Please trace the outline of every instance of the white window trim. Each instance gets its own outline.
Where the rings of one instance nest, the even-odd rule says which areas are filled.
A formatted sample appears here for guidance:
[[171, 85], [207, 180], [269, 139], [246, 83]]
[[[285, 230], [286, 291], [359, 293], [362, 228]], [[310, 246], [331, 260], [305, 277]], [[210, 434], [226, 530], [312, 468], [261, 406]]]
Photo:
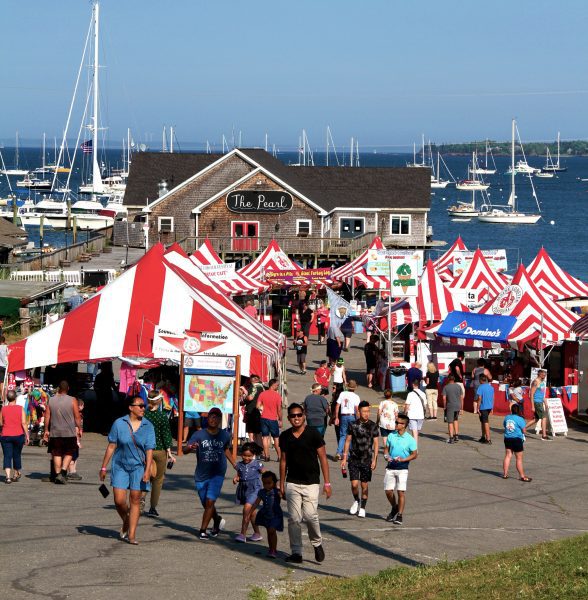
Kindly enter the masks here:
[[308, 223], [308, 234], [306, 235], [312, 235], [312, 220], [310, 219], [296, 219], [296, 235], [300, 235], [300, 227], [299, 227], [301, 223]]
[[[412, 233], [412, 215], [408, 214], [389, 214], [389, 235], [400, 236], [410, 236]], [[405, 217], [408, 218], [408, 234], [398, 233], [392, 233], [392, 220], [396, 217], [401, 219]]]
[[342, 233], [341, 228], [341, 221], [344, 220], [362, 220], [363, 222], [363, 233], [358, 235], [364, 235], [366, 232], [366, 218], [364, 217], [356, 216], [358, 217], [350, 216], [340, 216], [339, 219], [338, 228], [339, 236], [340, 238]]
[[[159, 216], [158, 219], [158, 233], [173, 233], [175, 228], [175, 224], [174, 217], [170, 216]], [[169, 230], [162, 230], [161, 223], [162, 225], [162, 220], [170, 221], [171, 227]]]

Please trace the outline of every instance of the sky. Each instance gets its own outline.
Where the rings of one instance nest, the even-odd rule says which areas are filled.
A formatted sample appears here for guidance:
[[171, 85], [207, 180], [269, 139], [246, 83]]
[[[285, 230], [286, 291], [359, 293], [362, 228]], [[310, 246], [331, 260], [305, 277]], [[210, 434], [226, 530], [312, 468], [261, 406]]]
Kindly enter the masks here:
[[[160, 147], [162, 127], [173, 125], [181, 148], [198, 148], [208, 143], [219, 150], [222, 137], [240, 139], [243, 146], [263, 146], [265, 135], [281, 150], [296, 148], [303, 128], [314, 150], [324, 148], [327, 125], [337, 146], [348, 146], [353, 135], [362, 148], [399, 151], [420, 142], [422, 133], [435, 143], [510, 138], [510, 119], [516, 117], [523, 141], [554, 140], [559, 129], [562, 139], [588, 139], [588, 35], [588, 3], [584, 0], [494, 0], [490, 2], [379, 0], [248, 0], [103, 0], [101, 4], [101, 119], [108, 144], [120, 144], [130, 126], [134, 139], [153, 148]], [[39, 145], [43, 133], [59, 137], [64, 128], [91, 14], [89, 0], [1, 0], [0, 5], [0, 95], [0, 142], [13, 146], [17, 129], [22, 145]], [[69, 137], [76, 138], [83, 108], [75, 110]], [[84, 104], [85, 74], [78, 104]]]

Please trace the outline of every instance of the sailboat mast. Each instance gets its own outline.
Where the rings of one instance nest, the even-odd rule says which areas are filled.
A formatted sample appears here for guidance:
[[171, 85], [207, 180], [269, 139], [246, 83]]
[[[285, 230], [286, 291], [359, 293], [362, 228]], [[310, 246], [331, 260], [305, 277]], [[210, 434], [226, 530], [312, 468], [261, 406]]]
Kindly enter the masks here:
[[516, 123], [515, 119], [512, 119], [511, 145], [511, 193], [509, 199], [509, 203], [514, 211], [515, 207], [515, 148], [515, 135]]
[[560, 133], [558, 130], [557, 141], [557, 165], [556, 165], [559, 170], [560, 166]]
[[422, 165], [424, 168], [425, 164], [425, 143], [424, 132], [422, 135]]
[[92, 122], [92, 135], [93, 177], [92, 179], [93, 183], [92, 187], [93, 193], [103, 193], [101, 174], [97, 156], [98, 150], [98, 110], [99, 88], [99, 78], [98, 74], [99, 64], [99, 5], [97, 1], [93, 8], [94, 30], [94, 58], [93, 81], [93, 112], [91, 120]]

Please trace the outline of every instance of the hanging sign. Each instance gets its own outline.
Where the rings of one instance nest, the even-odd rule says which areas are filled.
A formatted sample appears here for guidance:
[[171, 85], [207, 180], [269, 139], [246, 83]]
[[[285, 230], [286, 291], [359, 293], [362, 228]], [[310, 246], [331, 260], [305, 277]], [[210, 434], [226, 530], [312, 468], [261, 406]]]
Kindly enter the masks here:
[[276, 190], [237, 190], [227, 194], [226, 201], [227, 207], [230, 211], [238, 213], [282, 213], [287, 212], [293, 208], [293, 196], [287, 192]]
[[390, 260], [388, 263], [388, 277], [391, 277], [391, 294], [396, 297], [403, 296], [417, 296], [418, 288], [418, 260], [411, 257], [405, 257], [403, 258]]
[[447, 316], [436, 333], [440, 336], [480, 340], [501, 343], [506, 342], [509, 334], [513, 328], [516, 322], [516, 318], [512, 316], [503, 316], [464, 312], [462, 311], [452, 311]]
[[[488, 263], [489, 267], [494, 271], [499, 273], [507, 271], [507, 259], [506, 250], [502, 249], [496, 250], [482, 250], [482, 254]], [[454, 277], [458, 277], [466, 269], [473, 259], [475, 252], [469, 251], [456, 251], [452, 254], [453, 260], [453, 265], [452, 272]]]
[[153, 353], [155, 358], [167, 358], [179, 361], [181, 353], [189, 355], [204, 354], [215, 354], [220, 351], [222, 346], [229, 345], [233, 345], [239, 342], [238, 337], [229, 332], [182, 332], [168, 329], [157, 326], [154, 331], [153, 348]]
[[494, 314], [510, 314], [522, 297], [523, 291], [521, 287], [517, 285], [509, 285], [504, 288], [496, 298], [492, 304], [491, 309]]
[[199, 265], [199, 267], [212, 281], [231, 279], [235, 277], [235, 263], [224, 263], [220, 264], [204, 265]]
[[235, 357], [227, 356], [183, 356], [183, 407], [185, 411], [207, 412], [214, 408], [218, 408], [225, 414], [233, 414], [234, 405], [236, 372], [237, 361]]
[[384, 276], [389, 277], [390, 273], [389, 266], [389, 261], [402, 261], [406, 259], [411, 259], [416, 261], [416, 268], [413, 272], [416, 277], [420, 276], [423, 270], [424, 251], [420, 250], [409, 251], [397, 250], [382, 250], [372, 249], [368, 251], [367, 262], [365, 268], [367, 275], [372, 276]]
[[300, 269], [273, 269], [268, 267], [265, 271], [266, 282], [270, 282], [278, 280], [282, 283], [286, 283], [294, 285], [301, 284], [330, 283], [332, 272], [332, 268]]

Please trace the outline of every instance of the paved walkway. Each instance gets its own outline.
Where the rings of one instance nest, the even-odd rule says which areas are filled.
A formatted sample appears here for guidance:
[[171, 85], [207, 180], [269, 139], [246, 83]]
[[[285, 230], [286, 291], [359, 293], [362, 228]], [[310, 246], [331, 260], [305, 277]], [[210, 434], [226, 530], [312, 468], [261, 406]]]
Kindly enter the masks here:
[[[321, 499], [320, 516], [327, 558], [323, 564], [316, 564], [305, 536], [305, 563], [292, 571], [282, 560], [268, 561], [265, 544], [235, 544], [231, 539], [240, 526], [240, 508], [234, 505], [234, 487], [227, 477], [218, 507], [227, 520], [227, 532], [214, 541], [200, 542], [195, 538], [202, 513], [193, 490], [194, 455], [181, 458], [167, 477], [159, 508], [161, 519], [142, 518], [138, 532], [139, 547], [132, 547], [117, 540], [120, 523], [112, 505], [112, 496], [105, 500], [99, 495], [97, 474], [107, 439], [93, 433], [85, 437], [80, 466], [83, 482], [57, 486], [39, 481], [49, 465], [45, 448], [26, 448], [24, 457], [25, 475], [20, 482], [7, 486], [0, 483], [1, 595], [15, 599], [64, 598], [104, 599], [245, 598], [252, 585], [283, 587], [289, 581], [316, 575], [349, 576], [397, 565], [417, 565], [457, 559], [582, 533], [588, 530], [588, 483], [586, 479], [587, 430], [571, 430], [568, 437], [545, 443], [532, 436], [525, 451], [526, 469], [534, 482], [527, 484], [519, 482], [514, 474], [508, 481], [501, 478], [502, 443], [499, 417], [492, 418], [494, 445], [484, 447], [473, 441], [479, 437], [479, 424], [471, 414], [462, 419], [462, 443], [446, 445], [444, 421], [426, 422], [420, 442], [420, 457], [411, 466], [404, 526], [396, 527], [381, 520], [389, 510], [382, 490], [383, 460], [377, 464], [365, 521], [346, 514], [352, 502], [348, 480], [342, 479], [336, 463], [332, 462], [333, 497], [328, 501]], [[302, 400], [312, 380], [311, 371], [305, 376], [296, 375], [294, 353], [289, 351], [289, 400]], [[344, 354], [349, 371], [363, 384], [363, 340], [354, 336], [352, 352]], [[310, 364], [313, 369], [324, 352], [324, 346], [310, 347]], [[361, 386], [360, 396], [377, 404], [380, 395]], [[334, 435], [331, 427], [326, 438], [329, 455], [335, 451]], [[287, 532], [279, 535], [279, 551], [288, 552]], [[269, 462], [268, 467], [277, 471], [277, 462]]]

